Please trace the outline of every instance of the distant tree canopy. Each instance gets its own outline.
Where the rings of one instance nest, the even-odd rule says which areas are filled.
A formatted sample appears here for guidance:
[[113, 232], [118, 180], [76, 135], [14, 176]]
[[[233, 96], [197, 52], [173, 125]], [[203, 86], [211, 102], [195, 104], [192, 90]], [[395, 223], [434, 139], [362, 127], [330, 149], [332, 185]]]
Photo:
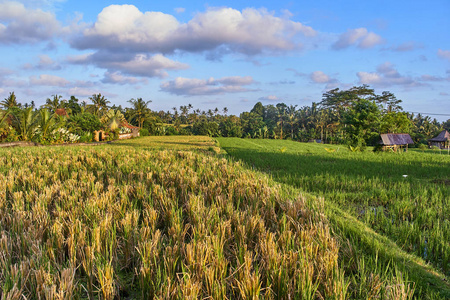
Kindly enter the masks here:
[[[115, 132], [124, 119], [131, 124], [147, 130], [150, 135], [195, 134], [214, 136], [255, 138], [289, 139], [299, 141], [320, 140], [325, 143], [339, 143], [362, 149], [366, 146], [376, 143], [381, 133], [410, 133], [415, 143], [426, 143], [428, 139], [436, 135], [443, 129], [450, 130], [450, 120], [440, 123], [435, 119], [419, 114], [415, 115], [404, 112], [401, 105], [402, 101], [389, 91], [384, 91], [379, 95], [367, 85], [363, 85], [344, 90], [337, 88], [325, 92], [319, 102], [314, 102], [309, 106], [298, 107], [294, 104], [281, 103], [265, 105], [258, 101], [249, 112], [243, 112], [238, 116], [228, 115], [228, 107], [203, 110], [193, 107], [190, 103], [164, 111], [151, 111], [150, 106], [152, 101], [141, 98], [133, 98], [128, 101], [130, 107], [111, 105], [103, 94], [94, 94], [86, 101], [81, 101], [72, 95], [68, 101], [59, 95], [52, 95], [41, 108], [36, 108], [34, 103], [22, 105], [13, 92], [0, 103], [0, 141], [13, 140], [51, 140], [49, 132], [55, 132], [59, 128], [63, 128], [71, 133], [86, 136], [83, 140], [88, 140], [95, 130], [103, 129]], [[62, 110], [65, 117], [55, 116], [56, 112]]]

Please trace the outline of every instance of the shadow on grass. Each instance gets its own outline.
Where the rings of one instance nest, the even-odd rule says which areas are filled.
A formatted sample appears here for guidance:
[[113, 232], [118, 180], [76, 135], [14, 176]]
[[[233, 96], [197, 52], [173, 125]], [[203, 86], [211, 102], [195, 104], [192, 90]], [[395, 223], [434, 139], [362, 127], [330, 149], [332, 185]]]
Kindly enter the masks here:
[[[309, 181], [306, 191], [318, 195], [320, 190], [324, 188], [322, 184], [314, 185], [313, 179], [321, 177], [326, 184], [328, 176], [336, 180], [358, 180], [362, 182], [372, 179], [394, 183], [407, 181], [412, 185], [431, 185], [442, 188], [446, 188], [441, 180], [448, 179], [448, 164], [429, 160], [425, 163], [401, 154], [380, 154], [372, 159], [365, 159], [362, 153], [329, 153], [323, 149], [323, 145], [310, 145], [281, 141], [251, 141], [235, 139], [219, 139], [221, 146], [231, 157], [245, 162], [248, 166], [270, 174], [276, 181], [299, 188], [306, 188], [299, 185], [300, 179], [305, 183]], [[326, 214], [337, 236], [353, 241], [355, 247], [367, 255], [375, 257], [377, 255], [384, 262], [386, 267], [393, 263], [415, 283], [419, 295], [428, 297], [429, 292], [436, 294], [445, 299], [450, 299], [450, 286], [445, 280], [445, 276], [426, 263], [422, 259], [403, 250], [394, 242], [388, 238], [376, 232], [368, 226], [330, 201], [326, 201]], [[323, 150], [323, 155], [316, 153]]]

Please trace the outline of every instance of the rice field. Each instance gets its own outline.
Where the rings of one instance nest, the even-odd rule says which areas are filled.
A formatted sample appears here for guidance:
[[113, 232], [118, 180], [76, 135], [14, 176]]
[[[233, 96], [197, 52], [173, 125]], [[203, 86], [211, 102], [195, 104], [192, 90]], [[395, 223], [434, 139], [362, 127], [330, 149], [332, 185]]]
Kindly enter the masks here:
[[[354, 246], [364, 248], [364, 253], [375, 255], [373, 248], [384, 253], [385, 258], [410, 261], [419, 258], [418, 262], [410, 276], [431, 286], [440, 281], [446, 282], [450, 272], [450, 158], [447, 153], [412, 151], [405, 153], [375, 153], [367, 151], [363, 153], [353, 153], [342, 146], [300, 143], [288, 141], [236, 139], [230, 138], [218, 138], [220, 144], [230, 157], [244, 161], [248, 167], [268, 173], [275, 180], [316, 196], [324, 198], [327, 214], [339, 235], [356, 240]], [[430, 265], [441, 275], [427, 283], [421, 273], [414, 274], [421, 264]], [[363, 243], [369, 227], [388, 247]], [[413, 256], [404, 260], [393, 250], [396, 246]], [[363, 223], [367, 228], [363, 226], [350, 232], [349, 228], [358, 221]], [[336, 210], [341, 216], [339, 222], [332, 221], [336, 219]]]
[[414, 298], [445, 299], [446, 291], [439, 291], [440, 285], [423, 290], [401, 269], [390, 267], [376, 257], [365, 257], [346, 239], [335, 233], [333, 221], [327, 217], [326, 201], [302, 193], [288, 185], [277, 183], [264, 173], [252, 170], [244, 164], [223, 158], [215, 141], [206, 137], [147, 137], [94, 147], [80, 146], [0, 149], [0, 298], [5, 299], [257, 299], [408, 299]]
[[[339, 245], [331, 235], [319, 205], [314, 211], [308, 207], [304, 198], [290, 194], [265, 176], [247, 170], [238, 163], [232, 163], [207, 150], [215, 144], [202, 146], [203, 151], [181, 150], [152, 150], [151, 139], [139, 139], [123, 145], [117, 144], [94, 147], [73, 147], [31, 148], [0, 150], [0, 282], [2, 299], [117, 299], [193, 299], [204, 298], [223, 299], [286, 298], [290, 297], [346, 299], [348, 283], [337, 263]], [[183, 142], [181, 148], [189, 147]]]

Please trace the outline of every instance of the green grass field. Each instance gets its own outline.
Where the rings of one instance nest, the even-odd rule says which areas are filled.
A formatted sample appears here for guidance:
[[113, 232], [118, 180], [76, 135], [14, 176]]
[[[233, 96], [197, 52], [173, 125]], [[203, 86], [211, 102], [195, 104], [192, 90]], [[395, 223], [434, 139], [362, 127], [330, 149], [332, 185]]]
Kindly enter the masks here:
[[[147, 137], [96, 146], [37, 147], [0, 149], [0, 298], [5, 299], [119, 299], [257, 299], [450, 299], [450, 288], [445, 280], [443, 260], [434, 260], [427, 241], [425, 258], [417, 249], [408, 249], [409, 238], [401, 244], [384, 223], [389, 217], [401, 226], [407, 222], [416, 224], [420, 209], [428, 208], [436, 221], [420, 231], [445, 235], [434, 226], [439, 219], [441, 228], [449, 225], [444, 212], [435, 208], [449, 199], [445, 171], [440, 168], [442, 157], [429, 155], [423, 162], [419, 153], [401, 156], [405, 163], [396, 156], [374, 156], [371, 161], [369, 154], [349, 153], [342, 147], [332, 153], [319, 145], [267, 140], [220, 139], [220, 143], [229, 155], [223, 155], [216, 141], [207, 137]], [[413, 209], [413, 219], [393, 218], [390, 206], [381, 202], [395, 203], [412, 188], [421, 190], [422, 207]], [[398, 164], [375, 179], [366, 174], [380, 162], [385, 166]], [[415, 171], [414, 164], [420, 164], [437, 174]], [[401, 192], [388, 188], [389, 177], [396, 188], [408, 184]], [[367, 196], [383, 188], [388, 189], [372, 199]], [[410, 172], [407, 178], [402, 177], [406, 169]], [[427, 186], [437, 186], [431, 193]], [[424, 223], [429, 216], [422, 216]]]
[[[369, 151], [362, 153], [349, 152], [344, 146], [299, 143], [288, 141], [238, 139], [229, 138], [218, 138], [219, 143], [231, 157], [244, 161], [248, 167], [268, 173], [274, 180], [299, 189], [304, 192], [325, 198], [329, 221], [335, 223], [334, 230], [342, 237], [354, 239], [355, 246], [362, 249], [361, 255], [374, 255], [377, 250], [384, 260], [394, 262], [414, 279], [420, 288], [445, 283], [450, 272], [450, 156], [438, 152], [376, 153]], [[444, 297], [450, 297], [448, 293], [448, 285], [444, 284], [440, 287], [447, 290]], [[372, 246], [370, 239], [377, 240]], [[438, 271], [434, 277], [432, 269]]]

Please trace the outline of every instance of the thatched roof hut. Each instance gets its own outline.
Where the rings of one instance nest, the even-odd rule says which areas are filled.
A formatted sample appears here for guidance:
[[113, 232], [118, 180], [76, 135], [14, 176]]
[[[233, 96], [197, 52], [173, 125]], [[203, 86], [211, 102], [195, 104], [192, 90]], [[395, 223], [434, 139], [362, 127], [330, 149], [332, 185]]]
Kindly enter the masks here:
[[413, 140], [412, 139], [409, 134], [394, 134], [390, 133], [388, 134], [381, 134], [381, 139], [380, 144], [384, 146], [383, 147], [384, 150], [391, 149], [395, 151], [402, 148], [408, 149], [408, 144], [414, 144]]
[[443, 130], [443, 131], [439, 133], [440, 134], [433, 138], [428, 140], [428, 142], [430, 146], [436, 146], [442, 149], [443, 148], [447, 148], [449, 145], [450, 138], [450, 134], [447, 130]]

